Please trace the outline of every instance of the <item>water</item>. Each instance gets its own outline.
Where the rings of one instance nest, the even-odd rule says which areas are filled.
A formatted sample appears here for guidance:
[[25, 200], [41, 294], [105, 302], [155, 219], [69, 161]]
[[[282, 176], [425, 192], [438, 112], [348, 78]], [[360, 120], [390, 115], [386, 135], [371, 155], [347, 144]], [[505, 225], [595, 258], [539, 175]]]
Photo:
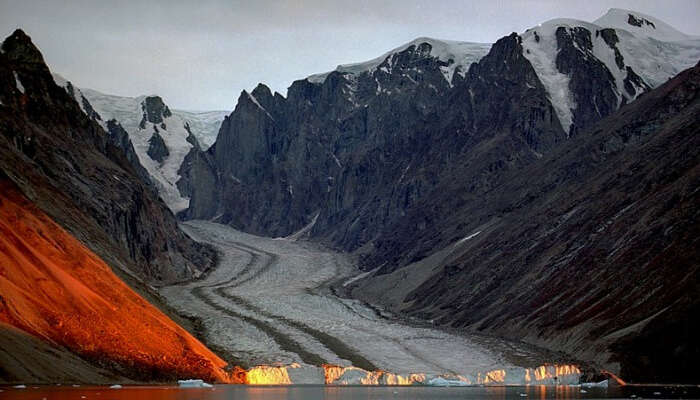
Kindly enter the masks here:
[[24, 389], [1, 387], [0, 399], [92, 400], [187, 400], [192, 399], [211, 400], [238, 399], [253, 400], [315, 400], [328, 399], [338, 400], [355, 399], [372, 400], [395, 399], [423, 400], [434, 399], [440, 400], [455, 399], [559, 399], [664, 398], [700, 398], [700, 386], [633, 386], [609, 388], [584, 388], [572, 386], [512, 386], [466, 387], [434, 387], [416, 386], [400, 387], [304, 385], [272, 386], [218, 385], [212, 388], [192, 388], [184, 389], [173, 386], [126, 386], [121, 389], [110, 389], [105, 386], [67, 387], [63, 386], [28, 386]]

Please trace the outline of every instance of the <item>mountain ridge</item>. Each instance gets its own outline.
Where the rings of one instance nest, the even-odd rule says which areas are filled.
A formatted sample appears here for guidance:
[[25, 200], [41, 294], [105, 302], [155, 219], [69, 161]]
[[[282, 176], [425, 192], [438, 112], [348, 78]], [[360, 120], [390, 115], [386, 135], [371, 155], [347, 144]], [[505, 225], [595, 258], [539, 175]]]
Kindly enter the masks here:
[[[290, 170], [269, 172], [278, 176], [277, 190], [265, 183], [262, 189], [250, 187], [251, 191], [268, 191], [269, 196], [256, 200], [250, 205], [235, 196], [251, 197], [241, 193], [227, 199], [227, 184], [235, 192], [242, 179], [238, 171], [218, 171], [215, 153], [237, 152], [231, 146], [245, 147], [243, 136], [252, 135], [243, 123], [233, 129], [224, 121], [216, 143], [207, 153], [190, 157], [204, 162], [192, 163], [185, 159], [183, 171], [192, 171], [192, 165], [202, 166], [194, 174], [212, 184], [200, 190], [188, 180], [187, 173], [182, 176], [181, 185], [192, 190], [191, 208], [180, 214], [182, 218], [222, 218], [222, 223], [235, 220], [234, 227], [262, 235], [283, 236], [305, 227], [330, 199], [323, 200], [321, 192], [335, 186], [348, 162], [344, 158], [355, 150], [344, 148], [346, 141], [362, 147], [357, 140], [369, 128], [342, 124], [367, 124], [366, 115], [372, 107], [383, 104], [406, 102], [415, 108], [405, 112], [423, 118], [431, 113], [444, 113], [450, 106], [445, 103], [461, 96], [451, 94], [472, 90], [463, 84], [469, 71], [452, 74], [452, 82], [445, 78], [444, 68], [462, 68], [434, 56], [432, 45], [420, 38], [397, 48], [402, 51], [389, 53], [364, 63], [351, 64], [362, 67], [355, 71], [345, 72], [338, 70], [293, 82], [286, 98], [261, 84], [252, 92], [243, 91], [236, 108], [225, 121], [229, 121], [247, 110], [243, 105], [252, 97], [265, 113], [267, 121], [250, 122], [250, 127], [263, 123], [271, 133], [259, 133], [268, 146], [274, 146], [285, 154], [263, 156], [266, 151], [260, 146], [260, 160], [241, 158], [245, 168], [271, 168], [271, 163], [289, 163], [286, 146], [310, 140], [309, 146], [319, 148], [311, 152], [324, 159], [313, 161], [321, 164], [310, 170], [313, 181], [288, 182]], [[636, 37], [581, 21], [560, 19], [528, 30], [519, 37], [523, 55], [533, 67], [545, 90], [545, 94], [566, 134], [570, 136], [590, 123], [611, 113], [667, 78], [692, 64], [689, 59], [700, 56], [700, 41], [689, 44], [691, 50], [679, 60], [667, 57], [677, 45], [642, 42]], [[283, 221], [275, 214], [253, 209], [271, 201], [283, 208], [292, 207], [289, 220]], [[316, 199], [306, 199], [295, 206], [293, 200], [282, 192], [302, 188], [317, 192]], [[276, 132], [281, 125], [283, 130], [302, 129], [300, 124], [324, 131], [316, 140], [294, 133]], [[363, 237], [348, 247], [347, 240], [332, 239], [327, 243], [346, 249], [354, 249], [370, 241], [372, 237]], [[298, 118], [278, 115], [281, 109], [298, 102], [282, 114], [317, 115], [305, 121]], [[640, 51], [649, 56], [641, 63], [631, 55]], [[316, 226], [310, 234], [320, 238], [328, 236]], [[326, 115], [309, 111], [309, 103], [326, 111]], [[224, 170], [234, 168], [232, 164], [220, 157]], [[472, 104], [483, 99], [461, 98], [461, 102]], [[241, 202], [241, 210], [237, 211], [226, 205]], [[402, 99], [417, 89], [421, 96]], [[260, 214], [261, 221], [253, 222], [253, 214]], [[368, 146], [383, 146], [381, 139]], [[322, 211], [319, 221], [322, 225], [326, 219]], [[407, 169], [407, 159], [399, 161]], [[384, 119], [393, 111], [385, 110]], [[438, 71], [443, 80], [435, 79]], [[416, 130], [407, 124], [405, 130]], [[360, 130], [349, 135], [347, 130]], [[289, 226], [277, 227], [278, 222]], [[443, 129], [432, 120], [437, 129]], [[229, 144], [227, 136], [234, 138]]]

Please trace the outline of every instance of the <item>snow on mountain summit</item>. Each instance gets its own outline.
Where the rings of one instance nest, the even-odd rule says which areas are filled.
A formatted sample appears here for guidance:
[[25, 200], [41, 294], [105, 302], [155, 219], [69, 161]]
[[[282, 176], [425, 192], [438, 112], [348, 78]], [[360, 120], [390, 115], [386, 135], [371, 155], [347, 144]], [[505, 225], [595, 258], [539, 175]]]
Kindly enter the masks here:
[[680, 32], [660, 20], [637, 12], [618, 9], [612, 9], [593, 23], [573, 19], [559, 18], [545, 22], [527, 30], [521, 36], [524, 56], [529, 60], [547, 91], [563, 128], [568, 132], [573, 123], [573, 114], [577, 106], [570, 83], [575, 72], [562, 70], [565, 64], [571, 64], [571, 60], [565, 60], [561, 50], [568, 45], [579, 53], [578, 63], [601, 63], [612, 77], [610, 84], [618, 99], [618, 106], [635, 99], [643, 92], [659, 85], [680, 72], [695, 65], [700, 57], [700, 37], [690, 36]]
[[611, 8], [607, 13], [593, 22], [596, 25], [607, 28], [622, 29], [639, 36], [645, 36], [662, 41], [680, 41], [694, 39], [698, 39], [698, 37], [694, 37], [681, 32], [671, 26], [660, 20], [645, 14], [634, 11], [614, 8]]
[[[431, 48], [430, 55], [446, 62], [452, 61], [450, 65], [441, 69], [446, 80], [451, 83], [454, 72], [458, 66], [462, 67], [460, 72], [464, 74], [470, 65], [485, 56], [491, 48], [491, 44], [436, 39], [427, 37], [419, 37], [405, 44], [387, 52], [376, 58], [363, 62], [339, 65], [335, 71], [354, 75], [373, 70], [380, 66], [386, 59], [392, 55], [403, 51], [412, 46], [418, 46], [424, 43], [429, 44]], [[313, 83], [322, 83], [330, 72], [325, 72], [307, 77], [308, 80]]]
[[158, 190], [161, 197], [173, 212], [178, 212], [188, 207], [189, 199], [181, 195], [176, 185], [179, 178], [178, 171], [186, 155], [194, 145], [188, 139], [190, 135], [186, 121], [178, 115], [172, 113], [159, 96], [141, 96], [133, 98], [107, 95], [88, 89], [82, 89], [84, 95], [98, 112], [104, 120], [116, 119], [128, 133], [140, 162], [150, 174]]

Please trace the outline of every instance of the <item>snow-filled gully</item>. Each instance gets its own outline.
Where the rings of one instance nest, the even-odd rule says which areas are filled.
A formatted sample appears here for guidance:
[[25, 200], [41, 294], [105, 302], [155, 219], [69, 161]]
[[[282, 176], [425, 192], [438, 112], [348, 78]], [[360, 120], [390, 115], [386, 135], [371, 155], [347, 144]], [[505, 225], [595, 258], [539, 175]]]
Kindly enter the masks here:
[[485, 342], [427, 327], [410, 326], [403, 322], [387, 319], [376, 309], [359, 301], [338, 297], [328, 288], [360, 273], [347, 256], [320, 248], [312, 243], [258, 237], [237, 231], [227, 226], [203, 221], [191, 221], [181, 225], [194, 239], [212, 244], [220, 251], [219, 265], [202, 280], [162, 288], [161, 293], [181, 314], [198, 317], [202, 321], [206, 342], [231, 363], [247, 367], [245, 381], [251, 384], [435, 384], [439, 385], [577, 383], [581, 374], [576, 366], [552, 364], [531, 368], [513, 365], [502, 349], [526, 354], [526, 349], [513, 348], [513, 343], [496, 346]]

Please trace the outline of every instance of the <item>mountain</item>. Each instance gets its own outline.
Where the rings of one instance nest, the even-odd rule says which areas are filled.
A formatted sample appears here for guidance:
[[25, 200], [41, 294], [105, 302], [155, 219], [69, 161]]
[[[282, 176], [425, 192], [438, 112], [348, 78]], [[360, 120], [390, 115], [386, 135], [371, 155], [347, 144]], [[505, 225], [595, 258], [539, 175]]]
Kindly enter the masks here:
[[[427, 143], [429, 134], [418, 132], [421, 127], [439, 134], [438, 111], [446, 107], [442, 94], [448, 91], [452, 84], [447, 78], [457, 79], [463, 71], [452, 59], [440, 59], [447, 52], [439, 51], [433, 56], [433, 45], [422, 41], [417, 45], [412, 43], [372, 68], [355, 72], [331, 72], [323, 79], [316, 77], [295, 82], [289, 87], [287, 99], [277, 93], [273, 94], [262, 83], [250, 93], [243, 91], [235, 110], [223, 123], [215, 144], [204, 153], [195, 153], [184, 164], [183, 179], [192, 189], [191, 206], [183, 215], [189, 218], [217, 218], [221, 221], [252, 232], [271, 235], [288, 235], [310, 223], [344, 185], [342, 173], [360, 164], [362, 156], [374, 157], [379, 154], [376, 150], [387, 146], [394, 168], [388, 171], [384, 181], [377, 180], [377, 190], [383, 190], [400, 175], [398, 168], [405, 157]], [[373, 188], [365, 187], [357, 201], [366, 201]], [[477, 58], [484, 48], [477, 46]], [[354, 190], [355, 182], [347, 184]], [[377, 62], [365, 63], [369, 67]], [[449, 73], [451, 67], [457, 72]]]
[[64, 89], [56, 85], [41, 55], [24, 33], [18, 30], [3, 43], [2, 73], [4, 77], [0, 89], [1, 147], [0, 167], [5, 175], [19, 186], [20, 190], [55, 220], [78, 238], [92, 238], [87, 243], [96, 253], [109, 261], [114, 259], [117, 265], [151, 283], [171, 282], [192, 277], [213, 264], [214, 251], [193, 241], [178, 229], [172, 214], [149, 186], [147, 182], [143, 182], [129, 157], [95, 121], [88, 118]]
[[[403, 220], [386, 228], [373, 254], [364, 261], [369, 267], [380, 266], [353, 289], [355, 295], [439, 324], [472, 329], [527, 341], [596, 361], [606, 369], [621, 372], [623, 378], [644, 382], [693, 382], [692, 368], [700, 353], [693, 337], [700, 275], [697, 250], [700, 159], [698, 152], [700, 64], [599, 122], [528, 167], [508, 173], [497, 186], [477, 197], [456, 186], [441, 184]], [[460, 180], [460, 166], [454, 166], [453, 180]]]
[[[647, 155], [626, 144], [673, 142], [673, 136], [653, 135], [664, 124], [692, 131], [692, 73], [681, 74], [677, 103], [667, 88], [650, 92], [700, 60], [700, 40], [674, 30], [659, 20], [634, 12], [613, 9], [594, 23], [560, 18], [502, 38], [489, 47], [419, 38], [380, 57], [294, 82], [285, 97], [260, 84], [251, 92], [243, 91], [233, 112], [224, 121], [215, 143], [206, 151], [192, 150], [185, 159], [179, 184], [191, 194], [190, 207], [177, 215], [182, 218], [211, 219], [254, 234], [297, 237], [302, 232], [313, 240], [360, 255], [367, 277], [348, 289], [354, 296], [384, 303], [395, 310], [456, 327], [490, 332], [568, 352], [634, 379], [679, 377], [661, 370], [680, 371], [659, 354], [691, 349], [686, 361], [697, 360], [686, 336], [680, 333], [654, 355], [641, 348], [641, 337], [653, 338], [659, 331], [645, 331], [645, 323], [666, 307], [675, 311], [660, 327], [677, 326], [694, 306], [683, 297], [693, 286], [670, 290], [671, 280], [645, 277], [652, 252], [631, 256], [655, 245], [651, 237], [665, 231], [639, 224], [633, 232], [621, 228], [608, 240], [590, 242], [585, 233], [615, 223], [615, 215], [635, 200], [615, 191], [616, 179], [602, 182], [584, 172], [602, 171], [597, 159], [615, 151], [617, 162], [631, 169], [604, 164], [628, 192], [651, 197], [668, 176], [644, 177], [641, 163]], [[668, 292], [668, 299], [651, 301], [643, 306], [635, 300], [649, 295], [624, 296], [631, 288], [608, 298], [594, 287], [597, 281], [610, 288], [625, 276], [649, 280], [639, 290]], [[641, 212], [656, 213], [682, 225], [673, 240], [693, 234], [682, 218], [650, 199], [639, 204]], [[675, 165], [669, 155], [647, 154], [669, 173], [687, 174], [688, 165]], [[659, 269], [676, 278], [685, 270], [692, 281], [697, 263], [675, 257], [679, 270]], [[688, 199], [686, 185], [668, 187], [661, 197]], [[586, 245], [605, 253], [620, 247], [620, 256], [604, 260]], [[598, 129], [607, 129], [607, 141], [591, 143]], [[695, 160], [683, 135], [683, 160]], [[659, 365], [643, 371], [642, 365], [653, 358]], [[637, 192], [629, 184], [645, 182], [645, 191]], [[551, 194], [558, 203], [534, 202]], [[594, 192], [610, 204], [584, 196]], [[618, 130], [612, 128], [616, 120], [629, 123]], [[568, 266], [578, 253], [590, 255]], [[588, 315], [594, 320], [581, 322], [576, 315]], [[600, 316], [597, 304], [603, 304], [608, 313]], [[625, 359], [620, 347], [634, 350]], [[679, 246], [680, 254], [692, 254], [692, 250]], [[626, 310], [627, 318], [610, 319]], [[560, 172], [549, 174], [546, 165]], [[540, 173], [550, 180], [537, 180]]]
[[134, 165], [132, 143], [122, 134], [121, 140], [103, 130], [89, 104], [75, 101], [75, 92], [56, 84], [41, 54], [23, 31], [17, 30], [0, 46], [0, 211], [1, 217], [0, 270], [0, 347], [16, 349], [12, 353], [1, 352], [2, 366], [0, 381], [47, 382], [53, 377], [81, 382], [107, 382], [111, 380], [171, 380], [177, 377], [203, 376], [208, 379], [226, 381], [230, 376], [221, 368], [226, 364], [178, 324], [192, 327], [192, 322], [181, 318], [168, 307], [152, 286], [192, 279], [211, 268], [217, 260], [214, 249], [196, 242], [179, 229], [174, 216]]
[[89, 117], [94, 119], [114, 138], [119, 142], [130, 140], [131, 144], [124, 142], [123, 147], [136, 170], [145, 169], [146, 175], [155, 187], [158, 193], [172, 211], [176, 213], [188, 207], [190, 198], [177, 187], [176, 183], [180, 178], [178, 171], [187, 153], [194, 147], [200, 148], [200, 143], [208, 146], [212, 143], [226, 113], [219, 111], [195, 112], [170, 109], [158, 95], [131, 97], [110, 95], [86, 88], [79, 89], [75, 85], [58, 74], [54, 74], [54, 79], [70, 93]]
[[[503, 171], [533, 162], [570, 137], [696, 62], [700, 55], [700, 40], [683, 34], [671, 37], [667, 28], [656, 37], [624, 29], [628, 16], [613, 9], [596, 24], [568, 19], [553, 20], [502, 39], [487, 50], [487, 45], [419, 38], [368, 62], [339, 66], [337, 70], [294, 82], [285, 97], [261, 84], [251, 92], [243, 91], [234, 111], [224, 120], [216, 142], [206, 151], [193, 151], [184, 161], [180, 185], [191, 197], [190, 207], [180, 214], [183, 218], [213, 219], [253, 233], [274, 236], [287, 236], [316, 221], [310, 235], [347, 251], [371, 245], [382, 227], [404, 217], [407, 211], [437, 185], [454, 160], [472, 159], [471, 169], [464, 171], [463, 183], [476, 194], [496, 183]], [[641, 15], [661, 29], [666, 24]]]

